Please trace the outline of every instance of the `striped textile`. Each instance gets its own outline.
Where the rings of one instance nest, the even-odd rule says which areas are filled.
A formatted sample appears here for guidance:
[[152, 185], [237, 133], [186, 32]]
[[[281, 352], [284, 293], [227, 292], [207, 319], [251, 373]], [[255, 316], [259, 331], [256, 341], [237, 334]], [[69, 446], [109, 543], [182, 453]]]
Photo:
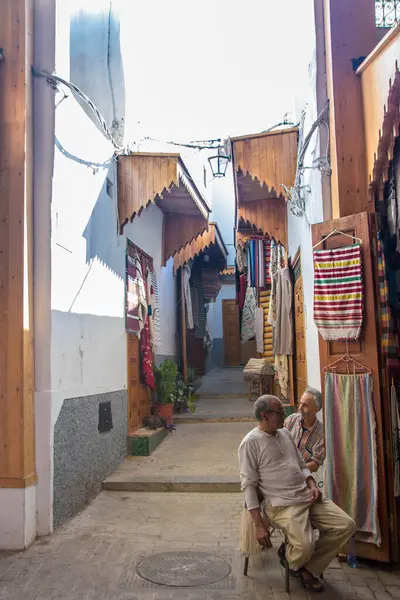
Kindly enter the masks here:
[[377, 509], [378, 477], [376, 443], [376, 424], [372, 398], [372, 385], [371, 376], [367, 374], [346, 375], [326, 372], [325, 377], [325, 416], [324, 421], [326, 438], [326, 451], [325, 490], [326, 496], [338, 505], [353, 518], [357, 526], [356, 539], [380, 546], [381, 540]]
[[377, 259], [378, 275], [379, 297], [381, 328], [381, 343], [384, 354], [397, 356], [398, 354], [397, 342], [395, 334], [392, 320], [387, 277], [385, 255], [380, 233], [378, 233], [377, 246]]
[[359, 338], [362, 324], [363, 300], [363, 291], [361, 253], [361, 244], [355, 244], [350, 246], [333, 249], [314, 251], [314, 317], [315, 323], [324, 340], [328, 341], [337, 340], [355, 340]]

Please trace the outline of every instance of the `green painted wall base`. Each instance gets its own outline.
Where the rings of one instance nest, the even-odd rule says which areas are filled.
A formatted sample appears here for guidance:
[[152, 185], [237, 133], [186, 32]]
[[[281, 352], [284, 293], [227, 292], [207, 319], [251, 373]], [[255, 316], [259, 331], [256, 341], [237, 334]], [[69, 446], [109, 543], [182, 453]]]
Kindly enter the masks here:
[[128, 436], [128, 454], [134, 456], [150, 456], [151, 454], [159, 445], [168, 434], [168, 430], [164, 428], [161, 428], [156, 430], [152, 430], [140, 429], [136, 432]]

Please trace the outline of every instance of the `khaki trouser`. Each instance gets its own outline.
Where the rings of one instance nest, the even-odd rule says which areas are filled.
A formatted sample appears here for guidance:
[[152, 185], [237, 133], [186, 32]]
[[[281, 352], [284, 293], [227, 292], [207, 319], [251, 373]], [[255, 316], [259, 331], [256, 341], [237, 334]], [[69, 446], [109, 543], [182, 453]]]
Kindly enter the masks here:
[[[353, 520], [340, 508], [331, 501], [326, 499], [322, 499], [313, 504], [305, 503], [284, 507], [273, 507], [269, 503], [266, 507], [266, 513], [270, 520], [285, 532], [287, 538], [286, 555], [290, 568], [294, 570], [305, 567], [315, 576], [321, 575], [342, 547], [349, 541], [356, 531], [356, 526]], [[320, 534], [319, 539], [314, 543], [313, 529], [319, 530]]]

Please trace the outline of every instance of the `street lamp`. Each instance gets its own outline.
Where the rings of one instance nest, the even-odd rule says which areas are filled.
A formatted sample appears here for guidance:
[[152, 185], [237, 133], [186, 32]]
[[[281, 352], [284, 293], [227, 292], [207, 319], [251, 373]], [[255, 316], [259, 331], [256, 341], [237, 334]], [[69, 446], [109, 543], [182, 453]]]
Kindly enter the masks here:
[[224, 177], [227, 169], [228, 163], [231, 157], [226, 155], [225, 153], [222, 153], [220, 148], [218, 148], [218, 155], [214, 156], [208, 158], [212, 172], [214, 178]]

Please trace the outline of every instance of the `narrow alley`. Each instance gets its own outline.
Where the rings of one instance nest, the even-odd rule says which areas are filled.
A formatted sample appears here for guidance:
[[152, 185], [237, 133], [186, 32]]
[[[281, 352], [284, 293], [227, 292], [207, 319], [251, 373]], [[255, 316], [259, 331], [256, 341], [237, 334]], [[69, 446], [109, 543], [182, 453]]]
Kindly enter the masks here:
[[0, 600], [308, 600], [317, 593], [328, 600], [400, 600], [400, 0], [193, 0], [0, 0]]
[[[240, 520], [243, 504], [238, 475], [237, 448], [243, 436], [256, 425], [252, 413], [252, 404], [247, 399], [234, 370], [225, 369], [205, 377], [195, 415], [178, 420], [177, 428], [150, 457], [128, 457], [119, 468], [104, 481], [102, 492], [90, 505], [52, 536], [38, 539], [26, 552], [0, 555], [0, 600], [160, 600], [180, 599], [199, 600], [283, 600], [288, 597], [284, 590], [284, 574], [275, 552], [282, 539], [277, 532], [273, 537], [274, 548], [251, 562], [247, 578], [243, 576], [243, 556], [239, 553]], [[330, 600], [387, 600], [400, 597], [400, 569], [386, 568], [377, 564], [361, 562], [353, 569], [335, 560], [325, 575], [326, 592], [320, 596]], [[197, 573], [203, 583], [189, 588], [182, 570], [165, 572], [160, 568], [151, 570], [149, 577], [164, 575], [165, 583], [158, 584], [146, 579], [146, 572], [139, 576], [141, 560], [170, 552], [184, 553], [197, 559], [215, 557]], [[291, 581], [291, 599], [298, 600], [313, 597], [295, 579]], [[225, 386], [235, 384], [239, 393], [232, 399], [215, 384], [217, 374]], [[216, 396], [212, 398], [212, 389], [216, 390]]]

